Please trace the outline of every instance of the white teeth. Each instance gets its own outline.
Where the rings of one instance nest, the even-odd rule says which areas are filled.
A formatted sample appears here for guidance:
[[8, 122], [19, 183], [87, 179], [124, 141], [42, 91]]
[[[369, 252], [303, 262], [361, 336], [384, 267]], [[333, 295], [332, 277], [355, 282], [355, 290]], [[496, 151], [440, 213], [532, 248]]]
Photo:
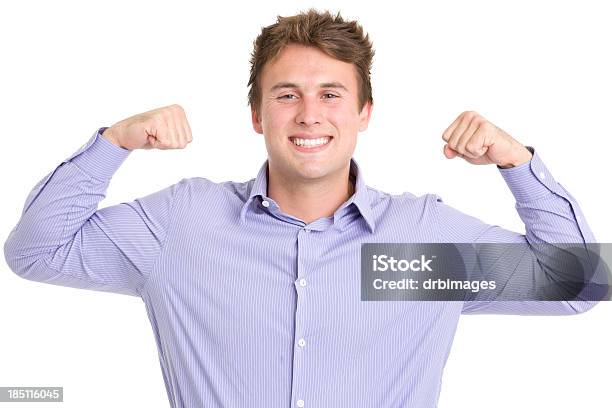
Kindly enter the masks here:
[[312, 147], [314, 147], [326, 144], [330, 141], [331, 137], [321, 137], [323, 138], [311, 139], [292, 138], [293, 143], [299, 146]]

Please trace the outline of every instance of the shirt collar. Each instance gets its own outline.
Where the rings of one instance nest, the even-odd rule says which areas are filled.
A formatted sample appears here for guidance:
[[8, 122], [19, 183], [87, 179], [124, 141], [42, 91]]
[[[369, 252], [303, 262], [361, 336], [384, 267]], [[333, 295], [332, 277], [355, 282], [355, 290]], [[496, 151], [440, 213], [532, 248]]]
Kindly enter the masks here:
[[[371, 232], [374, 233], [375, 225], [374, 217], [372, 212], [370, 196], [361, 171], [359, 166], [355, 160], [351, 157], [349, 175], [354, 182], [355, 188], [354, 194], [334, 213], [334, 219], [339, 214], [339, 210], [352, 204], [354, 204], [366, 222]], [[240, 212], [240, 222], [244, 223], [246, 217], [246, 213], [256, 198], [261, 197], [267, 200], [268, 160], [266, 160], [261, 167], [251, 187], [249, 195]]]

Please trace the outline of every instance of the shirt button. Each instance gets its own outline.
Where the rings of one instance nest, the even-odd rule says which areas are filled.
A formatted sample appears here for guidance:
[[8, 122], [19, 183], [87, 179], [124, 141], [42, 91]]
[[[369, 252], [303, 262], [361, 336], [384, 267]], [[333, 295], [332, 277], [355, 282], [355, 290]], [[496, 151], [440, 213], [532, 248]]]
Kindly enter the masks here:
[[545, 178], [545, 174], [544, 172], [540, 172], [539, 175], [540, 179], [544, 180]]
[[302, 408], [304, 407], [304, 401], [300, 399], [300, 400], [297, 401], [297, 407]]
[[300, 279], [299, 283], [301, 287], [305, 287], [307, 284], [307, 282], [305, 278], [301, 278], [303, 279]]
[[579, 221], [581, 221], [581, 217], [578, 215], [577, 217], [576, 215], [576, 220]]
[[302, 337], [300, 340], [299, 338], [298, 345], [299, 347], [303, 348], [306, 344], [305, 340]]
[[304, 228], [305, 232], [309, 233], [312, 231], [310, 229], [306, 228]]
[[267, 208], [268, 206], [269, 208], [269, 202], [267, 200], [263, 200], [262, 203], [263, 206]]

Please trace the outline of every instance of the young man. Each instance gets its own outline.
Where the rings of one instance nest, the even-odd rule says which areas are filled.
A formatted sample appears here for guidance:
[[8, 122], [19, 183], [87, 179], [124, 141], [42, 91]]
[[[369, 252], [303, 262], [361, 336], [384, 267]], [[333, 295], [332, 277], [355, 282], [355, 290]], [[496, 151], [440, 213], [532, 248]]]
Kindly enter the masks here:
[[[391, 195], [367, 186], [353, 155], [358, 133], [368, 128], [373, 102], [369, 75], [373, 51], [359, 24], [312, 10], [266, 26], [254, 44], [249, 96], [254, 130], [264, 136], [268, 158], [255, 178], [243, 183], [215, 183], [203, 178], [191, 178], [134, 201], [96, 210], [114, 173], [133, 149], [183, 149], [193, 138], [183, 109], [178, 104], [143, 113], [99, 129], [85, 145], [37, 184], [27, 199], [22, 217], [4, 247], [9, 266], [23, 278], [54, 284], [134, 295], [143, 298], [156, 338], [167, 392], [172, 407], [233, 406], [277, 407], [393, 406], [434, 407], [438, 398], [442, 373], [461, 313], [580, 314], [596, 302], [362, 302], [360, 295], [360, 247], [367, 242], [493, 243], [590, 242], [595, 241], [576, 201], [555, 181], [533, 148], [528, 148], [474, 112], [463, 112], [444, 133], [444, 153], [449, 159], [458, 156], [473, 164], [495, 164], [517, 201], [517, 209], [526, 226], [526, 236], [489, 225], [445, 205], [438, 196]], [[530, 277], [534, 270], [516, 269], [518, 278]]]

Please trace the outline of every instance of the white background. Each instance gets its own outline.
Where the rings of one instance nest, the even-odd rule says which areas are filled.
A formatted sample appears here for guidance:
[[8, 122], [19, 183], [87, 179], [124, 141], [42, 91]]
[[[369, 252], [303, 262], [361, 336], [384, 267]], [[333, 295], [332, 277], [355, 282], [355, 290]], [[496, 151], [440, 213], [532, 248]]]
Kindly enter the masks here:
[[[376, 52], [372, 77], [375, 106], [369, 129], [360, 135], [355, 157], [363, 169], [367, 184], [391, 193], [440, 194], [447, 204], [490, 223], [524, 233], [524, 227], [514, 209], [514, 199], [494, 166], [472, 166], [461, 159], [445, 160], [441, 133], [464, 110], [475, 110], [524, 144], [534, 146], [555, 178], [577, 199], [598, 241], [612, 242], [609, 202], [611, 138], [610, 117], [612, 88], [611, 17], [603, 2], [429, 2], [425, 5], [388, 6], [383, 2], [325, 1], [307, 2], [267, 1], [250, 5], [227, 1], [218, 4], [106, 1], [102, 3], [26, 1], [0, 6], [0, 94], [2, 199], [0, 203], [0, 235], [4, 241], [19, 218], [27, 194], [40, 179], [88, 140], [97, 128], [154, 108], [178, 102], [185, 108], [195, 139], [184, 151], [134, 151], [113, 178], [102, 207], [143, 196], [188, 177], [203, 176], [215, 181], [252, 179], [267, 156], [262, 138], [252, 130], [246, 94], [252, 43], [262, 27], [274, 23], [277, 15], [291, 15], [310, 6], [341, 11], [345, 18], [359, 20], [371, 36]], [[64, 386], [65, 400], [60, 407], [168, 407], [152, 331], [140, 298], [46, 285], [20, 279], [0, 262], [0, 386]], [[609, 407], [612, 330], [612, 305], [608, 301], [585, 314], [565, 317], [463, 316], [443, 379], [440, 407]], [[40, 406], [23, 402], [15, 407]]]

